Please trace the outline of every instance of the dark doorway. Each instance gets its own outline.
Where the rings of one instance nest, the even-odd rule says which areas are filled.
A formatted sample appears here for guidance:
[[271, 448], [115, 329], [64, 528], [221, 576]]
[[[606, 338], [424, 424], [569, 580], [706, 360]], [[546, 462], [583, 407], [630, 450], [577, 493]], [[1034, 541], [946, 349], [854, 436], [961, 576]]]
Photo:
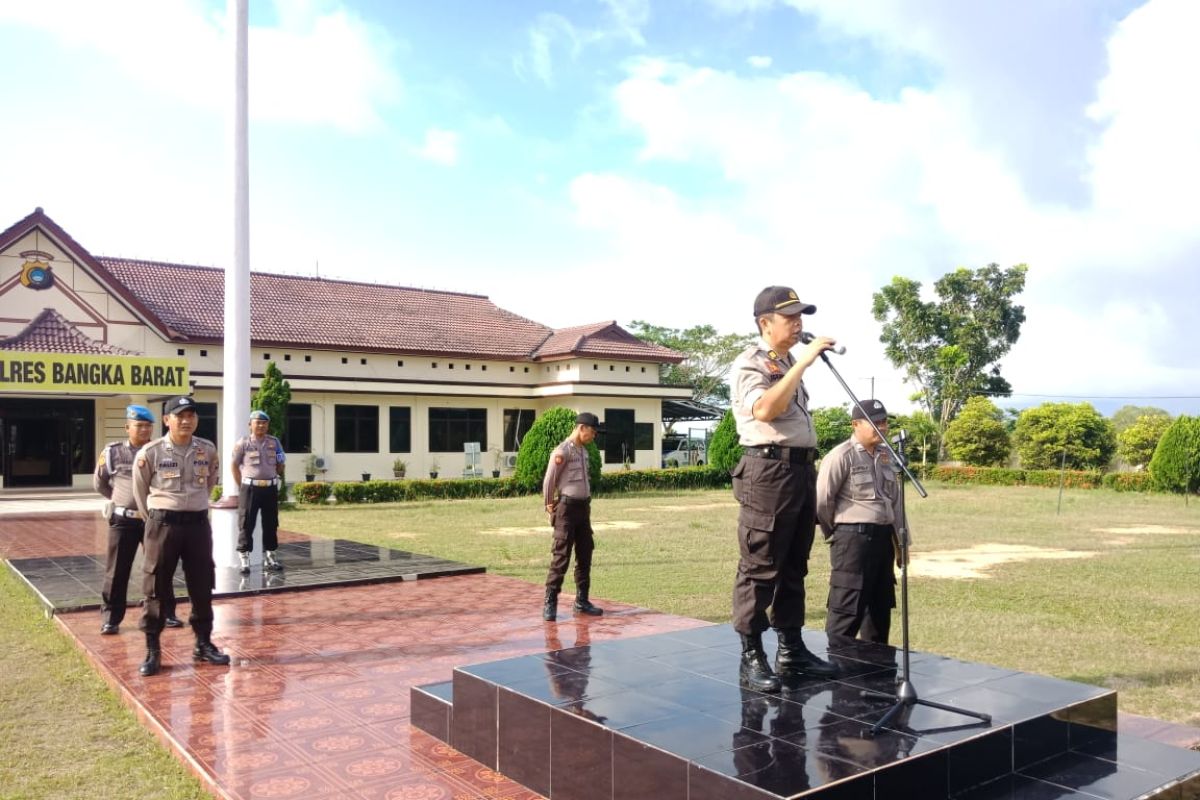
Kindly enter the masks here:
[[95, 454], [94, 401], [7, 399], [0, 401], [0, 442], [3, 446], [3, 456], [0, 460], [5, 487], [46, 487], [71, 486], [73, 474], [87, 474], [93, 470]]

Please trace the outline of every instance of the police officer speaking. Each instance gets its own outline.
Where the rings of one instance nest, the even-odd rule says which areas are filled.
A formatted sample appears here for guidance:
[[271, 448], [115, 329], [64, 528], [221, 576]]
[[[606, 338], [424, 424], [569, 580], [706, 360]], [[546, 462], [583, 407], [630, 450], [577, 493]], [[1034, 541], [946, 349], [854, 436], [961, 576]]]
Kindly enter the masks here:
[[214, 443], [194, 435], [198, 419], [195, 400], [188, 396], [169, 399], [163, 411], [169, 434], [148, 443], [138, 452], [133, 471], [134, 500], [146, 520], [144, 581], [145, 611], [140, 624], [146, 635], [148, 653], [138, 672], [145, 677], [159, 673], [161, 661], [159, 638], [163, 625], [161, 599], [171, 592], [176, 564], [182, 561], [191, 609], [189, 621], [196, 637], [194, 660], [227, 666], [231, 660], [211, 643], [213, 620], [211, 598], [215, 580], [212, 547], [212, 533], [208, 513], [210, 492], [219, 479], [219, 457]]
[[[102, 514], [109, 525], [105, 581], [102, 590], [102, 635], [116, 635], [126, 613], [128, 584], [138, 547], [143, 543], [144, 519], [133, 501], [132, 469], [138, 450], [151, 440], [154, 418], [150, 410], [143, 405], [128, 405], [125, 411], [125, 428], [127, 440], [108, 443], [100, 454], [93, 478], [93, 488], [106, 498]], [[173, 592], [162, 596], [162, 609], [165, 626], [176, 628], [184, 624], [176, 617]]]
[[253, 534], [256, 523], [261, 511], [263, 537], [264, 569], [278, 572], [284, 568], [274, 555], [277, 547], [279, 485], [282, 479], [285, 460], [284, 448], [278, 438], [268, 433], [269, 417], [262, 409], [250, 412], [250, 435], [239, 439], [234, 446], [231, 459], [231, 472], [238, 485], [238, 512], [239, 534], [237, 546], [240, 562], [240, 572], [244, 575], [250, 572], [249, 554], [253, 549]]
[[[732, 471], [734, 495], [740, 506], [738, 524], [739, 561], [733, 587], [733, 626], [742, 639], [742, 654], [739, 674], [742, 687], [761, 692], [779, 692], [782, 678], [794, 678], [804, 674], [827, 678], [836, 674], [835, 668], [806, 649], [800, 634], [805, 616], [805, 576], [815, 533], [815, 431], [807, 405], [808, 395], [802, 380], [805, 371], [835, 340], [818, 336], [794, 356], [789, 351], [798, 344], [803, 330], [802, 315], [814, 313], [815, 306], [801, 302], [791, 288], [771, 285], [758, 294], [753, 309], [761, 340], [740, 354], [733, 364], [731, 378], [732, 409], [744, 455]], [[769, 622], [780, 634], [774, 672], [767, 661], [761, 637]]]
[[[886, 448], [879, 447], [880, 437], [867, 421], [862, 409], [857, 406], [852, 411], [853, 436], [833, 449], [822, 459], [817, 482], [817, 515], [824, 535], [831, 543], [831, 569], [826, 633], [854, 638], [858, 634], [869, 641], [887, 644], [892, 609], [895, 605], [895, 579], [893, 565], [897, 557], [892, 540], [898, 530], [907, 532], [896, 472]], [[887, 411], [880, 401], [872, 399], [860, 403], [885, 436], [888, 430]]]
[[576, 558], [575, 572], [576, 600], [572, 609], [578, 613], [596, 616], [603, 614], [603, 610], [589, 602], [590, 573], [594, 541], [590, 518], [590, 504], [591, 500], [587, 445], [593, 442], [600, 426], [597, 416], [587, 411], [577, 414], [574, 431], [551, 453], [543, 483], [543, 500], [546, 511], [551, 515], [553, 524], [553, 541], [551, 562], [546, 582], [543, 620], [554, 621], [557, 615], [557, 598], [563, 584], [573, 548]]

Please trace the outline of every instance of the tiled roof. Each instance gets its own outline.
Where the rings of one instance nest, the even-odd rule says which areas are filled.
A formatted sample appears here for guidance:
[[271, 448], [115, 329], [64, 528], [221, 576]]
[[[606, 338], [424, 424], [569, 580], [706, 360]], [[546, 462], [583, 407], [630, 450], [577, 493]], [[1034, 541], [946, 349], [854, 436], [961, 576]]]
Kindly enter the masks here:
[[[251, 340], [256, 344], [348, 350], [361, 350], [523, 360], [574, 354], [657, 362], [679, 360], [682, 356], [658, 345], [642, 342], [610, 322], [558, 331], [495, 306], [486, 296], [267, 273], [251, 273]], [[98, 256], [96, 260], [171, 330], [189, 339], [213, 341], [223, 337], [224, 270], [213, 268]]]
[[11, 337], [0, 339], [0, 350], [103, 355], [136, 355], [137, 353], [92, 339], [77, 328], [54, 309], [46, 308], [19, 333]]
[[648, 360], [664, 363], [677, 363], [683, 359], [681, 354], [660, 345], [643, 341], [623, 329], [614, 320], [556, 330], [536, 351], [535, 358], [542, 359], [559, 358], [576, 356], [606, 358], [622, 358], [632, 360]]

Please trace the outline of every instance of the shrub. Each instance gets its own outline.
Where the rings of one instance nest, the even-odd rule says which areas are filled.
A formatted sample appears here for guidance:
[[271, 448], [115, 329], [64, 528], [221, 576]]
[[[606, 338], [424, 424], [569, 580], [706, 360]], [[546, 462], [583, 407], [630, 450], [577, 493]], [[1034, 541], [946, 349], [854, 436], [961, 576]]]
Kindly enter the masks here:
[[835, 447], [849, 438], [853, 432], [850, 413], [841, 407], [816, 408], [812, 412], [812, 420], [817, 439], [817, 446], [818, 454], [823, 456]]
[[1181, 493], [1194, 493], [1200, 490], [1200, 417], [1179, 416], [1162, 436], [1149, 465], [1150, 472], [1157, 487], [1166, 491]]
[[1013, 486], [1024, 484], [1024, 472], [1018, 469], [996, 468], [969, 466], [949, 466], [937, 465], [926, 471], [935, 479], [950, 484], [975, 484]]
[[[536, 419], [521, 442], [512, 479], [529, 492], [540, 490], [551, 454], [556, 447], [569, 437], [575, 427], [576, 412], [564, 407], [556, 407], [548, 410]], [[593, 442], [588, 445], [589, 476], [593, 486], [597, 485], [601, 469], [600, 452]]]
[[1153, 478], [1148, 472], [1116, 472], [1103, 475], [1103, 487], [1122, 492], [1147, 492], [1155, 489]]
[[1118, 455], [1127, 465], [1144, 467], [1149, 464], [1161, 438], [1172, 423], [1171, 417], [1158, 414], [1148, 414], [1137, 418], [1132, 424], [1118, 434]]
[[1101, 488], [1103, 481], [1103, 475], [1096, 471], [1067, 470], [1065, 471], [1048, 469], [1050, 470], [1025, 470], [1025, 485], [1057, 488], [1061, 484], [1067, 488], [1084, 488], [1088, 489]]
[[1115, 452], [1116, 443], [1111, 422], [1103, 417], [1088, 403], [1046, 403], [1020, 413], [1014, 432], [1014, 441], [1023, 468], [1038, 470], [1051, 470], [1061, 466], [1064, 450], [1066, 469], [1091, 470], [1107, 467]]
[[709, 465], [712, 469], [728, 473], [736, 466], [742, 456], [743, 449], [739, 443], [736, 428], [736, 424], [731, 410], [727, 410], [713, 433], [708, 446]]
[[707, 466], [663, 470], [637, 470], [603, 473], [596, 487], [597, 493], [616, 493], [630, 491], [684, 489], [720, 488], [731, 486], [731, 479], [727, 470], [722, 470]]
[[953, 459], [977, 466], [1000, 466], [1007, 463], [1011, 449], [1009, 436], [1005, 427], [1003, 412], [984, 396], [970, 397], [957, 417], [947, 426], [944, 436], [946, 451]]
[[334, 484], [323, 482], [298, 482], [292, 486], [292, 491], [297, 501], [301, 503], [318, 504], [326, 502], [331, 495]]

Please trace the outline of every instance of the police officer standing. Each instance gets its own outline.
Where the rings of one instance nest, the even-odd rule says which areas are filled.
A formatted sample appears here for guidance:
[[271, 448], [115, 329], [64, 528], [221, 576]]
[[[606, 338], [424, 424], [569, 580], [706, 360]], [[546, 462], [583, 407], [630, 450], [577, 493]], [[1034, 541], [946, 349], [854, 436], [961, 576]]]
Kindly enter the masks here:
[[545, 621], [555, 621], [557, 614], [557, 601], [574, 548], [576, 560], [574, 575], [577, 596], [573, 608], [578, 613], [596, 616], [603, 614], [603, 610], [589, 602], [590, 572], [594, 541], [590, 518], [590, 488], [587, 445], [593, 442], [600, 426], [595, 414], [584, 412], [577, 414], [574, 432], [551, 453], [543, 483], [543, 499], [546, 511], [551, 515], [554, 529], [551, 562], [547, 579], [543, 615]]
[[892, 610], [895, 606], [895, 580], [893, 564], [898, 558], [892, 541], [897, 531], [907, 531], [896, 472], [888, 452], [863, 412], [864, 407], [881, 432], [886, 435], [888, 430], [887, 411], [880, 401], [871, 399], [852, 409], [852, 437], [836, 447], [822, 459], [817, 482], [817, 515], [824, 535], [831, 543], [831, 569], [826, 632], [852, 638], [860, 634], [867, 641], [887, 643]]
[[[102, 590], [102, 618], [101, 635], [116, 635], [126, 612], [128, 582], [137, 551], [143, 540], [144, 521], [133, 500], [132, 469], [137, 451], [150, 440], [154, 421], [152, 412], [143, 405], [128, 405], [125, 411], [125, 428], [127, 440], [108, 443], [102, 451], [93, 478], [93, 488], [106, 498], [103, 514], [109, 526], [105, 580]], [[165, 627], [182, 628], [183, 622], [176, 618], [173, 592], [162, 597], [162, 608]]]
[[[731, 378], [732, 409], [744, 455], [732, 471], [734, 495], [740, 506], [738, 524], [739, 561], [733, 588], [733, 626], [742, 639], [742, 655], [739, 673], [741, 686], [760, 692], [779, 692], [782, 678], [794, 678], [804, 674], [825, 678], [837, 674], [834, 666], [808, 651], [800, 635], [805, 616], [805, 576], [815, 533], [815, 432], [807, 404], [808, 396], [802, 380], [805, 371], [835, 340], [818, 336], [794, 357], [789, 351], [800, 342], [803, 314], [812, 314], [817, 308], [800, 301], [791, 288], [771, 285], [758, 294], [753, 309], [761, 340], [741, 353], [733, 363]], [[779, 643], [774, 672], [768, 663], [761, 638], [769, 623], [778, 631]]]
[[276, 559], [279, 487], [284, 471], [285, 455], [281, 440], [268, 433], [270, 417], [263, 410], [252, 410], [249, 420], [250, 435], [239, 439], [234, 445], [231, 461], [232, 475], [238, 485], [238, 511], [239, 533], [237, 546], [240, 562], [240, 572], [244, 575], [250, 572], [249, 555], [253, 548], [253, 534], [256, 523], [261, 511], [263, 536], [264, 570], [281, 571], [284, 566]]
[[142, 676], [156, 675], [160, 670], [161, 656], [159, 637], [163, 626], [161, 599], [171, 592], [176, 564], [182, 561], [191, 609], [189, 620], [196, 637], [194, 660], [227, 666], [231, 660], [210, 642], [213, 620], [211, 598], [215, 580], [212, 547], [212, 532], [208, 515], [210, 492], [219, 479], [219, 457], [214, 443], [194, 435], [198, 419], [195, 400], [184, 395], [167, 401], [164, 413], [168, 434], [147, 444], [138, 452], [133, 471], [134, 500], [146, 520], [144, 581], [145, 611], [140, 624], [147, 638], [147, 657], [138, 670]]

